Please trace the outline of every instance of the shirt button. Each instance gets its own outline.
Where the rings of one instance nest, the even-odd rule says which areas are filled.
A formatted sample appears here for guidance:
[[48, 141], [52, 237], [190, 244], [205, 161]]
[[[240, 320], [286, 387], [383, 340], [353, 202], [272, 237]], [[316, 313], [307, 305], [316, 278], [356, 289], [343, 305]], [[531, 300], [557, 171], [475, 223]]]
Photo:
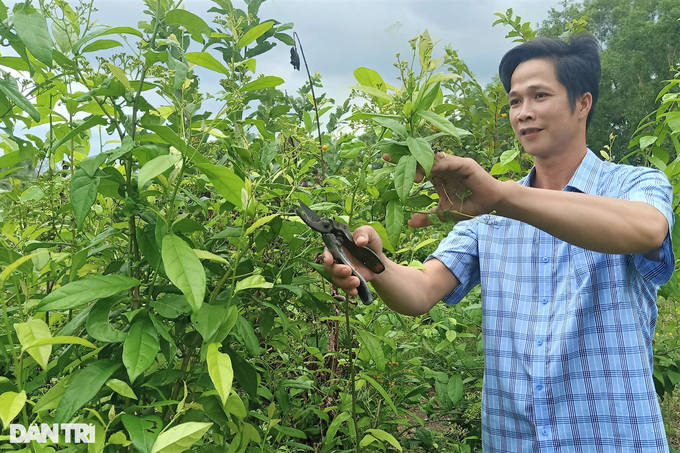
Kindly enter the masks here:
[[544, 427], [541, 432], [542, 432], [543, 435], [547, 436], [548, 434], [548, 429]]
[[541, 300], [542, 304], [547, 304], [548, 302], [548, 298], [544, 298]]
[[543, 385], [539, 383], [539, 385], [538, 383], [535, 387], [537, 391], [541, 391], [543, 389]]
[[537, 341], [537, 345], [540, 346], [543, 344], [543, 339], [538, 339]]
[[549, 259], [548, 257], [543, 257], [542, 259], [543, 263], [548, 263]]

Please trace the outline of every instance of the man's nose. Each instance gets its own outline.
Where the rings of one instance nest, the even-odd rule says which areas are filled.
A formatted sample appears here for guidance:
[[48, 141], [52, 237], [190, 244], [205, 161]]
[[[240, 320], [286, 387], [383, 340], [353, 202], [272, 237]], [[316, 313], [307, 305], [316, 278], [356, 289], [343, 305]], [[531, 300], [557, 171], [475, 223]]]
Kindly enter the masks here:
[[518, 107], [519, 111], [517, 114], [517, 117], [519, 121], [525, 121], [531, 119], [533, 119], [534, 114], [533, 113], [533, 108], [530, 103], [526, 102], [522, 102]]

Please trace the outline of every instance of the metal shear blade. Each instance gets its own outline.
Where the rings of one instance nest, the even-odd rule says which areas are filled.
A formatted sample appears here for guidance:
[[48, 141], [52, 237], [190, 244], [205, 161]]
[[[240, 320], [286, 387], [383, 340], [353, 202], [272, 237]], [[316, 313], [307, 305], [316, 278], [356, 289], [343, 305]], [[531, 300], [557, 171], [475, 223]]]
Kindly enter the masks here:
[[322, 233], [322, 237], [326, 246], [329, 250], [337, 263], [348, 265], [352, 269], [352, 274], [359, 278], [360, 282], [358, 289], [359, 296], [364, 304], [369, 304], [374, 300], [365, 280], [353, 266], [343, 247], [369, 269], [375, 273], [381, 273], [385, 268], [384, 264], [372, 249], [366, 246], [362, 247], [358, 247], [354, 242], [348, 226], [331, 219], [320, 216], [300, 201], [300, 208], [296, 207], [296, 211], [301, 219], [311, 228], [316, 231]]

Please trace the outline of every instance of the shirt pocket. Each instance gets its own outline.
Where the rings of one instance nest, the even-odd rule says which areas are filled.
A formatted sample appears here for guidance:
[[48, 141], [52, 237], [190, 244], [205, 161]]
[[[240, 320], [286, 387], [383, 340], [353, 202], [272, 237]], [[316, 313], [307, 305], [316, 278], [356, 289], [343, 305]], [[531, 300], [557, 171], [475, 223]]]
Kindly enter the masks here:
[[616, 287], [616, 264], [617, 255], [606, 254], [583, 249], [571, 245], [570, 251], [569, 276], [572, 292], [569, 304], [569, 313], [580, 313], [585, 316], [591, 316], [595, 313], [618, 308], [619, 302], [618, 292], [623, 289]]

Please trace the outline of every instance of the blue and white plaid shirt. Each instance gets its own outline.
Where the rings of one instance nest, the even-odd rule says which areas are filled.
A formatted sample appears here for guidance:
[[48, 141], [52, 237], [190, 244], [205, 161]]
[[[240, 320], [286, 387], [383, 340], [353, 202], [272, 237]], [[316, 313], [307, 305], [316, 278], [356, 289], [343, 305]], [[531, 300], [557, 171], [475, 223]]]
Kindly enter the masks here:
[[[457, 303], [474, 287], [481, 282], [485, 365], [482, 407], [483, 447], [485, 452], [668, 452], [667, 440], [653, 381], [653, 338], [657, 315], [657, 288], [669, 279], [674, 269], [674, 258], [669, 233], [659, 251], [659, 261], [652, 261], [641, 255], [620, 255], [599, 253], [576, 247], [525, 223], [498, 216], [486, 215], [459, 223], [428, 259], [438, 258], [457, 276], [461, 284], [443, 299], [450, 304]], [[673, 224], [672, 189], [666, 176], [658, 170], [603, 162], [590, 149], [564, 190], [645, 202], [657, 208], [667, 218], [670, 230]], [[519, 183], [529, 187], [533, 171]]]

